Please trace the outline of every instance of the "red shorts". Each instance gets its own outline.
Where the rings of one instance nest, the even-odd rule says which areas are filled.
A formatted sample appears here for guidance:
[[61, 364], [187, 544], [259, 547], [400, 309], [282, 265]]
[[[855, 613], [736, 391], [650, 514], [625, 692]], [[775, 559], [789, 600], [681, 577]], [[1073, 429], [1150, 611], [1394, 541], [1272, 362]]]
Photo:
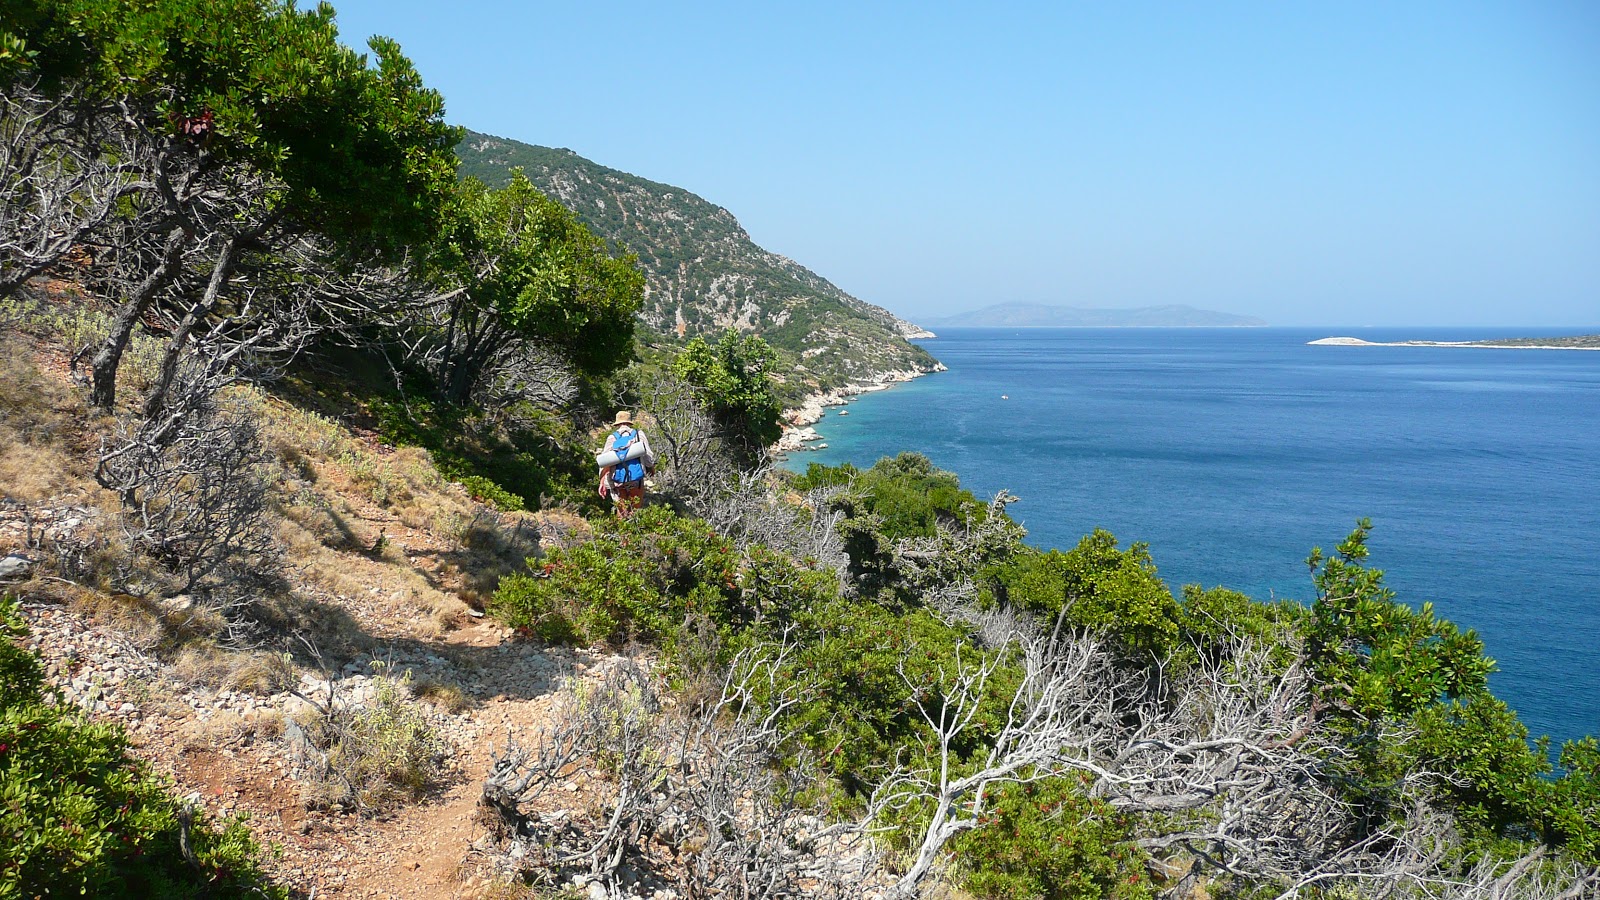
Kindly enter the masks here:
[[615, 485], [610, 488], [610, 496], [615, 506], [616, 514], [620, 517], [625, 517], [641, 505], [645, 489], [643, 481], [622, 485]]

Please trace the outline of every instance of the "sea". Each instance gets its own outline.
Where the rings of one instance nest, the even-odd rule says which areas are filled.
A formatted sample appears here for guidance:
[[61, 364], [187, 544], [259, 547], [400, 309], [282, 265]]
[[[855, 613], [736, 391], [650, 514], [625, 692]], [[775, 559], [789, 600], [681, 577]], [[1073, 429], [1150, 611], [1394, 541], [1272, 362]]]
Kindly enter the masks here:
[[864, 465], [904, 451], [922, 452], [983, 499], [1004, 488], [1022, 498], [1009, 508], [1037, 547], [1067, 549], [1096, 527], [1110, 530], [1122, 543], [1147, 542], [1162, 579], [1176, 591], [1181, 585], [1225, 586], [1261, 599], [1311, 600], [1315, 593], [1305, 561], [1314, 546], [1332, 550], [1364, 516], [1372, 520], [1369, 560], [1401, 600], [1478, 631], [1498, 666], [1490, 688], [1516, 710], [1531, 732], [1561, 741], [1600, 733], [1600, 351], [1309, 345], [1318, 337], [1351, 336], [1374, 342], [1417, 340], [1458, 341], [1541, 335], [1549, 329], [1031, 328], [947, 330], [921, 343], [950, 369], [856, 399], [815, 423], [827, 448], [793, 453], [784, 464], [799, 471], [811, 463]]

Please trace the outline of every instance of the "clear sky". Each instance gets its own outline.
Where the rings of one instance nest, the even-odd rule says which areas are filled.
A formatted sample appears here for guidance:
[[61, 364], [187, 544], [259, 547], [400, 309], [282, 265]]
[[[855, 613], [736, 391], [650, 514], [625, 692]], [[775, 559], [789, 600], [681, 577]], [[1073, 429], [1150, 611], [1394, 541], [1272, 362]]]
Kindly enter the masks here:
[[1600, 2], [1547, 0], [1287, 3], [849, 2], [735, 3], [335, 0], [342, 36], [356, 47], [374, 33], [396, 38], [430, 85], [443, 93], [452, 123], [535, 144], [570, 148], [598, 163], [684, 188], [731, 210], [760, 245], [797, 260], [850, 292], [914, 320], [1009, 301], [1114, 308], [1176, 303], [1262, 317], [1277, 325], [1497, 325], [1559, 328], [1600, 326]]

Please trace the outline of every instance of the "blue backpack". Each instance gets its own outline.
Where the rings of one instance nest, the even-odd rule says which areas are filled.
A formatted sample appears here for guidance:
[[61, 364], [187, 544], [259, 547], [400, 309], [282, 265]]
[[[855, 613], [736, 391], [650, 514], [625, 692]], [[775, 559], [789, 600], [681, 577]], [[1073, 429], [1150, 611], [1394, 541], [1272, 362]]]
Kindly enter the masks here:
[[[643, 480], [645, 476], [644, 458], [642, 456], [612, 466], [610, 472], [610, 481], [613, 486], [629, 485]], [[610, 441], [610, 449], [622, 452], [639, 439], [639, 433], [635, 428], [625, 439], [620, 432], [614, 432]]]

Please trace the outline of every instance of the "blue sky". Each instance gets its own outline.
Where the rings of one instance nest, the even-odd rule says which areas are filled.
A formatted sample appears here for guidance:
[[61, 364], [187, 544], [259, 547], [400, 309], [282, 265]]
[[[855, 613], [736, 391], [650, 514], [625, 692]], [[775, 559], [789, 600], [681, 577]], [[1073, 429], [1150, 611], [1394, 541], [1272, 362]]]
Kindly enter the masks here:
[[914, 320], [1007, 301], [1114, 308], [1176, 303], [1260, 316], [1277, 325], [1468, 325], [1567, 328], [1600, 325], [1600, 3], [1572, 2], [1082, 4], [1076, 3], [566, 3], [335, 0], [342, 36], [357, 47], [372, 33], [396, 37], [430, 86], [444, 93], [451, 122], [531, 143], [569, 148], [601, 164], [685, 188], [731, 210], [760, 245], [799, 261], [854, 294]]

